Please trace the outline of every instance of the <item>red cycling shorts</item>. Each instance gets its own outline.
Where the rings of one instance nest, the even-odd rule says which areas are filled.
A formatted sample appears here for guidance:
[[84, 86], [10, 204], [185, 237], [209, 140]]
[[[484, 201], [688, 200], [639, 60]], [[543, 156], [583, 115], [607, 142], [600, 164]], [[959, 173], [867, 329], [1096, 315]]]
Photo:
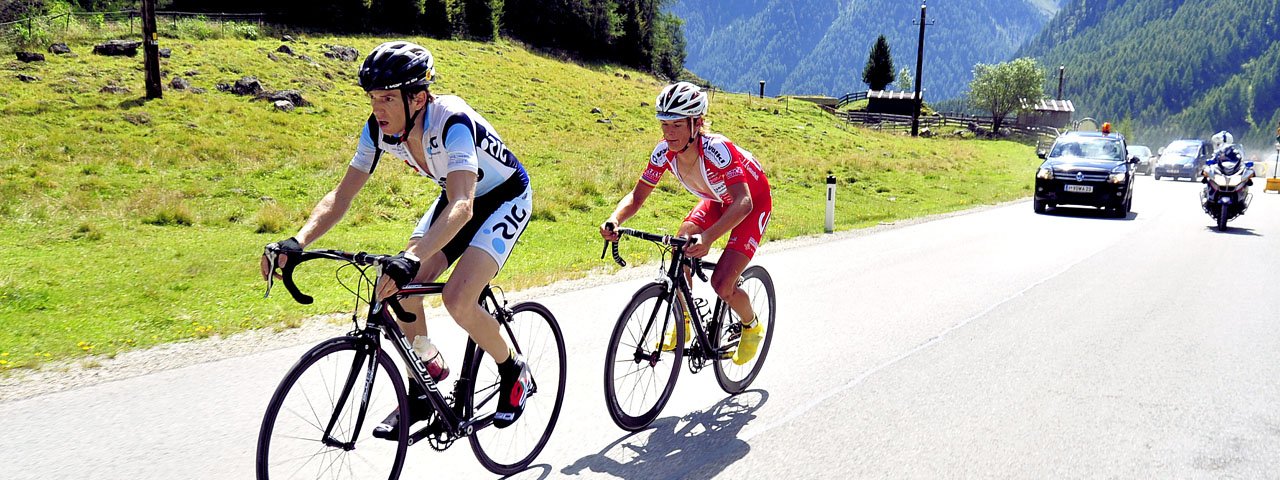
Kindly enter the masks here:
[[[770, 217], [772, 208], [771, 195], [766, 183], [759, 193], [754, 188], [751, 194], [753, 210], [736, 226], [731, 230], [725, 249], [742, 253], [749, 259], [753, 257], [762, 239]], [[683, 221], [692, 223], [704, 232], [719, 220], [723, 214], [727, 206], [722, 203], [702, 199], [686, 217]]]

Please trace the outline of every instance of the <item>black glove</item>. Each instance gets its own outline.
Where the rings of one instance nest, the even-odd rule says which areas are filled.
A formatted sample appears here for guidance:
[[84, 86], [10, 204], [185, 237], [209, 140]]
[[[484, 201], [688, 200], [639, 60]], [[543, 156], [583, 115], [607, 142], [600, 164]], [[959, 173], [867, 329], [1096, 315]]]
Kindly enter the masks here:
[[420, 266], [420, 260], [411, 254], [403, 251], [391, 257], [384, 262], [382, 266], [383, 273], [392, 279], [399, 289], [411, 281], [417, 273]]
[[288, 239], [277, 242], [273, 244], [278, 253], [289, 254], [302, 252], [303, 249], [299, 242], [293, 237], [288, 238]]

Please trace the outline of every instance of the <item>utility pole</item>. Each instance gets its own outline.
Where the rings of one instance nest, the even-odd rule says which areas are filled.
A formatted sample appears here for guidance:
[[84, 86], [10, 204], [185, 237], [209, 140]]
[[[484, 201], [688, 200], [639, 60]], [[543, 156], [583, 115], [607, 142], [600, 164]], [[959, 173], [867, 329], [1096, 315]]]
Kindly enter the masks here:
[[918, 136], [919, 132], [919, 118], [922, 107], [922, 80], [925, 28], [925, 26], [933, 24], [926, 21], [926, 12], [927, 8], [926, 1], [922, 0], [921, 9], [920, 13], [918, 46], [916, 70], [915, 91], [915, 106], [913, 110], [913, 115], [911, 133], [913, 137]]
[[144, 62], [146, 95], [146, 99], [155, 99], [162, 98], [162, 93], [159, 63], [155, 9], [156, 0], [142, 0]]
[[1063, 86], [1064, 77], [1065, 65], [1060, 65], [1059, 72], [1059, 79], [1056, 99], [1060, 101], [1062, 100], [1062, 96]]

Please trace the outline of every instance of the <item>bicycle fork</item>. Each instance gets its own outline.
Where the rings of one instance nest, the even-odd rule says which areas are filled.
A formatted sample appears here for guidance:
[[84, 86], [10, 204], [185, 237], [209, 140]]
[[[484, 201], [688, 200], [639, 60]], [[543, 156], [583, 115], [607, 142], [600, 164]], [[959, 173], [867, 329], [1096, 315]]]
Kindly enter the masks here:
[[[352, 365], [337, 403], [325, 430], [322, 443], [327, 446], [349, 451], [354, 449], [367, 414], [370, 396], [373, 390], [377, 369], [377, 349], [368, 342], [361, 342], [361, 347], [354, 356]], [[364, 382], [361, 392], [360, 407], [357, 411], [357, 419], [351, 438], [346, 442], [340, 441], [333, 437], [332, 433], [344, 410], [345, 405], [350, 398], [353, 390], [362, 370], [364, 374]], [[367, 368], [361, 369], [365, 364], [367, 358]]]

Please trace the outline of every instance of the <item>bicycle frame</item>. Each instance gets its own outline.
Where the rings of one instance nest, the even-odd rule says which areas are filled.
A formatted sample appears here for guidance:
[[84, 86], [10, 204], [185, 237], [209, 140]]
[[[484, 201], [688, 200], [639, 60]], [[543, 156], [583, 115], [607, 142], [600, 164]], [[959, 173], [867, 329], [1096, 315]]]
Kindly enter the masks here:
[[[676, 295], [680, 295], [684, 309], [689, 310], [691, 321], [695, 335], [698, 340], [696, 349], [689, 349], [679, 345], [691, 359], [704, 360], [719, 360], [724, 353], [720, 347], [715, 347], [707, 330], [704, 326], [702, 313], [698, 309], [695, 304], [690, 281], [691, 276], [695, 275], [704, 282], [710, 282], [703, 270], [713, 270], [717, 267], [716, 263], [688, 257], [683, 253], [684, 239], [650, 234], [629, 229], [617, 229], [621, 233], [650, 241], [669, 247], [672, 257], [669, 265], [664, 267], [665, 273], [659, 280], [665, 284], [667, 288], [664, 298], [668, 305], [665, 311], [667, 319], [672, 318], [671, 314], [676, 307]], [[717, 296], [711, 316], [712, 321], [721, 318], [723, 310], [728, 306]], [[655, 309], [641, 338], [647, 338], [650, 332], [648, 328], [654, 325], [659, 310]], [[614, 260], [621, 265], [626, 266], [617, 250], [617, 242], [612, 243]], [[636, 359], [644, 359], [643, 349], [637, 348]], [[655, 351], [647, 361], [656, 361], [657, 351]], [[690, 277], [684, 275], [683, 268], [690, 269]], [[664, 332], [669, 326], [664, 319], [662, 327]], [[712, 325], [713, 331], [718, 331], [719, 325]]]
[[[477, 419], [470, 417], [473, 412], [463, 411], [465, 405], [475, 405], [467, 399], [475, 379], [466, 377], [478, 347], [472, 339], [468, 338], [460, 377], [454, 384], [454, 405], [450, 407], [438, 384], [426, 370], [425, 364], [413, 348], [397, 322], [388, 312], [388, 308], [409, 321], [425, 321], [405, 312], [398, 302], [402, 299], [415, 296], [440, 295], [443, 291], [445, 283], [406, 284], [394, 295], [385, 300], [370, 298], [365, 327], [350, 332], [347, 337], [356, 337], [368, 350], [356, 355], [337, 404], [340, 408], [350, 397], [364, 362], [368, 360], [361, 396], [361, 407], [355, 431], [359, 432], [363, 424], [374, 385], [377, 352], [385, 350], [381, 343], [383, 337], [388, 339], [416, 381], [425, 388], [428, 400], [437, 414], [444, 432], [454, 439], [469, 436], [476, 431], [492, 424], [492, 415]], [[359, 264], [368, 262], [363, 253], [348, 257], [341, 252], [331, 251], [304, 252], [283, 268], [285, 286], [297, 302], [311, 304], [312, 298], [300, 292], [292, 280], [292, 270], [298, 265], [311, 259], [326, 258]], [[496, 297], [491, 286], [485, 285], [478, 301], [498, 322], [512, 340], [512, 347], [519, 353], [523, 353], [509, 325], [511, 313]], [[336, 407], [325, 429], [323, 442], [327, 445], [348, 450], [353, 449], [357, 438], [345, 443], [336, 442], [331, 435], [343, 409]], [[428, 436], [436, 421], [410, 434], [409, 446]], [[530, 394], [537, 392], [536, 381], [530, 389]]]

